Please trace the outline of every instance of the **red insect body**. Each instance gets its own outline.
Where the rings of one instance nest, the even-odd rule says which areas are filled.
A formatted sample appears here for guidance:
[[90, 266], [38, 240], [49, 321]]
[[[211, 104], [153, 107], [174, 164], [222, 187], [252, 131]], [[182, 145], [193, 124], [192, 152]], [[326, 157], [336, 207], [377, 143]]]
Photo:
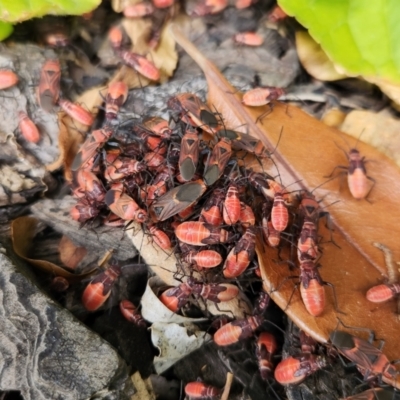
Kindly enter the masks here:
[[106, 194], [105, 198], [105, 202], [112, 212], [121, 218], [127, 221], [133, 220], [137, 222], [142, 223], [146, 222], [148, 218], [146, 210], [140, 208], [138, 204], [129, 196], [123, 193], [120, 189], [113, 186]]
[[106, 180], [111, 182], [120, 180], [145, 170], [147, 165], [136, 160], [124, 157], [117, 157], [112, 163], [107, 166], [105, 171], [104, 176]]
[[110, 295], [112, 287], [120, 275], [121, 273], [121, 269], [118, 264], [112, 264], [108, 269], [98, 275], [88, 284], [83, 293], [82, 298], [82, 302], [85, 308], [89, 311], [94, 311], [101, 307], [106, 301]]
[[174, 312], [176, 312], [186, 304], [189, 300], [189, 298], [192, 293], [192, 289], [187, 283], [183, 283], [178, 286], [171, 288], [165, 291], [161, 294], [159, 298], [162, 303], [169, 309]]
[[204, 250], [200, 251], [190, 251], [186, 253], [181, 257], [183, 261], [190, 264], [194, 264], [199, 267], [204, 268], [213, 268], [221, 264], [222, 258], [220, 254], [213, 250]]
[[321, 278], [318, 271], [317, 267], [313, 261], [307, 256], [306, 260], [300, 260], [300, 267], [301, 271], [300, 276], [300, 291], [303, 302], [308, 312], [315, 317], [321, 315], [324, 309], [325, 305], [325, 296], [324, 283]]
[[119, 305], [120, 306], [120, 310], [125, 319], [135, 324], [136, 326], [145, 328], [147, 327], [147, 323], [146, 322], [141, 315], [138, 309], [133, 303], [128, 300], [122, 300]]
[[3, 70], [5, 69], [1, 70], [0, 71], [0, 90], [6, 89], [16, 85], [18, 83], [19, 79], [18, 77], [13, 71], [9, 70]]
[[273, 228], [277, 231], [280, 232], [284, 231], [288, 225], [289, 215], [283, 196], [280, 192], [275, 194], [273, 205], [271, 212], [271, 220]]
[[225, 325], [218, 329], [214, 335], [214, 341], [217, 345], [222, 346], [227, 346], [234, 343], [238, 342], [240, 340], [245, 339], [253, 335], [257, 328], [260, 326], [264, 319], [260, 314], [255, 316], [251, 316], [244, 319], [236, 320]]
[[400, 283], [394, 283], [392, 284], [385, 284], [377, 285], [369, 289], [365, 297], [370, 301], [376, 303], [384, 302], [389, 300], [396, 296], [396, 295], [400, 293]]
[[214, 114], [207, 105], [200, 100], [197, 96], [191, 93], [181, 93], [169, 99], [167, 103], [168, 107], [179, 115], [182, 121], [192, 126], [200, 128], [213, 135], [215, 133], [215, 129], [218, 125], [218, 121]]
[[311, 354], [302, 354], [296, 357], [289, 357], [281, 361], [276, 367], [274, 375], [276, 380], [282, 385], [297, 384], [303, 381], [306, 377], [319, 370], [327, 366], [327, 359], [324, 357]]
[[274, 366], [272, 360], [272, 358], [277, 349], [277, 345], [275, 337], [271, 333], [267, 332], [262, 332], [259, 336], [257, 340], [256, 354], [259, 366], [261, 376], [265, 381], [271, 377]]
[[39, 84], [36, 91], [37, 97], [38, 102], [41, 108], [48, 112], [52, 111], [54, 105], [58, 102], [60, 91], [60, 85], [61, 71], [60, 64], [58, 60], [47, 60], [42, 67]]
[[76, 104], [64, 99], [60, 99], [58, 103], [63, 110], [65, 112], [72, 118], [78, 122], [84, 125], [89, 126], [93, 124], [94, 120], [94, 118], [92, 114], [88, 111], [81, 107], [80, 105]]
[[398, 376], [398, 372], [381, 350], [377, 348], [367, 341], [342, 331], [335, 331], [330, 334], [330, 339], [332, 343], [338, 350], [340, 354], [341, 354], [356, 364], [358, 369], [364, 376], [365, 381], [380, 377], [388, 383], [393, 384]]
[[57, 33], [50, 33], [45, 36], [45, 41], [49, 46], [58, 47], [65, 47], [69, 45], [69, 40], [67, 36], [63, 33], [59, 32]]
[[255, 88], [248, 91], [243, 95], [242, 102], [244, 105], [251, 106], [263, 106], [268, 104], [272, 101], [276, 100], [284, 94], [284, 90], [280, 88], [270, 87], [265, 87], [263, 88]]
[[196, 205], [191, 205], [177, 214], [177, 216], [179, 219], [183, 221], [187, 219], [196, 211], [195, 206]]
[[114, 26], [109, 30], [108, 37], [112, 47], [115, 49], [113, 50], [118, 50], [121, 48], [123, 37], [123, 33], [120, 27]]
[[95, 174], [86, 169], [79, 169], [76, 175], [76, 180], [79, 186], [73, 191], [74, 197], [80, 198], [84, 198], [88, 199], [97, 203], [102, 203], [104, 199], [106, 193], [104, 187], [102, 183]]
[[366, 198], [371, 189], [371, 185], [368, 184], [368, 179], [366, 171], [364, 157], [362, 157], [357, 149], [351, 149], [348, 156], [349, 161], [348, 176], [348, 183], [349, 189], [353, 197], [358, 200]]
[[250, 7], [253, 4], [258, 0], [236, 0], [235, 7], [238, 9], [242, 9]]
[[272, 247], [278, 247], [280, 243], [280, 232], [276, 230], [273, 226], [271, 221], [268, 221], [266, 217], [263, 217], [262, 222], [262, 228], [264, 240], [266, 244]]
[[171, 242], [167, 234], [160, 229], [153, 225], [149, 227], [149, 231], [152, 236], [153, 241], [162, 249], [165, 250], [170, 250], [172, 246]]
[[242, 274], [246, 270], [250, 263], [253, 259], [255, 255], [255, 227], [249, 227], [239, 241], [232, 249], [228, 255], [226, 259], [224, 264], [223, 273], [225, 278], [234, 278]]
[[231, 184], [228, 189], [224, 202], [223, 207], [223, 217], [225, 224], [229, 225], [233, 225], [239, 221], [241, 208], [238, 190], [237, 185]]
[[175, 4], [175, 0], [152, 0], [153, 4], [156, 8], [165, 8], [170, 7]]
[[159, 117], [149, 117], [151, 118], [144, 120], [143, 124], [146, 128], [152, 131], [155, 135], [160, 137], [164, 139], [168, 139], [171, 137], [172, 131], [169, 126], [167, 121]]
[[303, 225], [298, 242], [297, 246], [298, 252], [298, 258], [300, 259], [303, 254], [307, 254], [312, 260], [316, 260], [319, 256], [318, 243], [318, 237], [316, 225], [312, 222], [306, 220]]
[[181, 144], [181, 148], [179, 162], [179, 169], [181, 176], [184, 181], [190, 181], [195, 174], [198, 162], [199, 156], [199, 148], [200, 140], [197, 132], [187, 131], [182, 138]]
[[146, 165], [148, 169], [155, 171], [157, 171], [159, 167], [163, 165], [166, 161], [165, 156], [156, 152], [149, 152], [143, 157], [143, 161]]
[[99, 213], [99, 209], [95, 205], [91, 204], [84, 199], [82, 199], [70, 210], [70, 214], [72, 218], [72, 219], [82, 223], [83, 222], [88, 221], [88, 220], [96, 217]]
[[197, 382], [189, 382], [185, 387], [185, 393], [190, 399], [201, 400], [215, 400], [221, 395], [221, 390], [212, 386], [204, 384], [204, 383], [195, 381]]
[[255, 47], [261, 46], [264, 42], [264, 38], [258, 34], [254, 32], [244, 32], [235, 34], [233, 39], [236, 43]]
[[154, 81], [158, 81], [160, 78], [160, 70], [149, 60], [145, 57], [135, 53], [125, 50], [120, 50], [119, 54], [125, 64], [134, 69], [139, 73], [150, 80]]
[[204, 284], [197, 280], [193, 278], [188, 278], [187, 283], [190, 287], [193, 293], [198, 295], [213, 302], [218, 303], [232, 300], [234, 298], [238, 295], [239, 290], [237, 286], [230, 284], [225, 283], [213, 284]]
[[40, 134], [38, 129], [34, 123], [28, 116], [25, 112], [21, 111], [18, 114], [19, 129], [20, 129], [22, 135], [28, 142], [35, 143], [39, 142], [40, 138]]
[[74, 160], [71, 167], [71, 171], [76, 171], [80, 168], [87, 168], [88, 164], [93, 158], [96, 154], [99, 148], [105, 144], [109, 140], [113, 133], [111, 129], [105, 126], [104, 128], [97, 130], [92, 131], [92, 133], [85, 141], [81, 147]]
[[240, 205], [240, 215], [239, 220], [241, 224], [244, 228], [247, 228], [255, 225], [255, 216], [253, 211], [251, 207], [245, 203], [241, 202]]
[[212, 193], [202, 209], [200, 214], [199, 221], [205, 222], [214, 226], [219, 226], [223, 224], [223, 218], [221, 210], [225, 194], [223, 189], [217, 188]]
[[216, 227], [199, 221], [190, 221], [181, 223], [175, 230], [175, 234], [178, 239], [184, 243], [195, 246], [204, 246], [208, 244], [215, 244], [227, 242], [230, 238], [230, 233], [220, 227]]
[[154, 10], [154, 8], [152, 4], [144, 1], [135, 4], [131, 4], [124, 8], [123, 13], [125, 17], [130, 18], [138, 18], [146, 16], [153, 14]]
[[230, 139], [223, 137], [219, 141], [214, 147], [205, 169], [204, 174], [204, 180], [207, 186], [211, 186], [213, 184], [221, 177], [224, 170], [231, 157], [232, 153], [231, 143]]
[[125, 102], [127, 98], [128, 94], [128, 86], [123, 81], [117, 81], [110, 84], [108, 88], [108, 92], [106, 97], [105, 118], [109, 121], [117, 118], [117, 115], [120, 108]]
[[107, 226], [116, 227], [122, 227], [125, 225], [125, 221], [113, 213], [111, 213], [103, 220], [103, 224]]

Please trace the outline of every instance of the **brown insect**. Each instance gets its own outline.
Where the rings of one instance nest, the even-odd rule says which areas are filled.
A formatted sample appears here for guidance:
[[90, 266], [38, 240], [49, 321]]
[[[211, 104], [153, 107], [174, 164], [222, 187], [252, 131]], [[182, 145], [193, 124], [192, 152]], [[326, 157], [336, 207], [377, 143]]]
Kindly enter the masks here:
[[0, 90], [6, 89], [16, 85], [18, 83], [19, 79], [17, 75], [12, 71], [10, 70], [9, 70], [4, 69], [0, 70]]
[[84, 125], [89, 126], [93, 124], [94, 120], [94, 118], [92, 114], [79, 105], [71, 102], [69, 100], [63, 99], [59, 99], [58, 103], [65, 113], [66, 113], [72, 118], [78, 122]]
[[79, 169], [76, 175], [76, 179], [78, 186], [73, 193], [74, 197], [79, 198], [85, 198], [90, 201], [98, 204], [103, 202], [106, 193], [103, 185], [99, 178], [93, 173], [86, 169]]
[[316, 260], [320, 255], [318, 247], [318, 239], [317, 228], [315, 224], [311, 221], [305, 220], [303, 224], [301, 232], [298, 241], [297, 245], [298, 253], [299, 260], [303, 254], [307, 254], [311, 259]]
[[234, 35], [233, 39], [235, 43], [244, 45], [249, 46], [256, 47], [261, 46], [264, 42], [264, 38], [260, 35], [254, 32], [242, 32]]
[[204, 246], [208, 244], [213, 244], [224, 243], [228, 241], [232, 238], [231, 234], [222, 228], [213, 226], [199, 221], [189, 221], [181, 223], [176, 229], [175, 232], [176, 237], [182, 242], [190, 245], [197, 246]]
[[59, 101], [61, 71], [60, 64], [58, 60], [47, 60], [42, 67], [39, 84], [36, 92], [38, 103], [42, 109], [48, 112], [52, 112], [53, 106]]
[[175, 215], [184, 210], [196, 202], [204, 193], [207, 187], [202, 180], [191, 182], [189, 182], [180, 186], [175, 187], [159, 198], [150, 206], [150, 213], [153, 219], [157, 221], [163, 221]]
[[219, 141], [214, 147], [210, 157], [206, 165], [204, 173], [204, 180], [207, 186], [213, 185], [222, 175], [224, 171], [226, 166], [232, 155], [231, 142], [229, 139], [223, 137]]
[[200, 140], [197, 132], [193, 131], [187, 131], [182, 138], [179, 162], [179, 169], [181, 176], [184, 181], [190, 181], [193, 177], [196, 171], [197, 166], [199, 158], [199, 148]]
[[76, 171], [80, 168], [84, 168], [93, 158], [97, 153], [98, 149], [104, 145], [110, 138], [114, 132], [108, 127], [104, 127], [104, 128], [97, 130], [92, 131], [92, 133], [85, 141], [81, 147], [74, 160], [71, 167], [71, 171]]
[[150, 80], [154, 81], [158, 81], [160, 78], [160, 70], [149, 60], [145, 57], [141, 55], [125, 50], [120, 50], [119, 55], [125, 64], [132, 68], [142, 75]]
[[82, 199], [77, 202], [77, 203], [70, 211], [71, 218], [74, 220], [82, 223], [94, 218], [98, 216], [100, 211], [96, 204], [89, 203], [86, 199]]
[[148, 129], [154, 134], [164, 139], [168, 139], [171, 137], [172, 131], [168, 124], [168, 121], [165, 120], [159, 117], [149, 117], [143, 121], [143, 126]]
[[39, 131], [37, 127], [34, 123], [28, 116], [25, 112], [21, 111], [18, 114], [19, 130], [20, 128], [21, 133], [25, 140], [32, 143], [38, 143], [40, 139], [40, 135]]
[[127, 98], [128, 94], [128, 87], [125, 83], [121, 81], [117, 81], [110, 84], [108, 88], [108, 92], [106, 98], [105, 117], [107, 121], [109, 121], [117, 118], [117, 115], [120, 108], [125, 102]]
[[206, 104], [201, 101], [197, 96], [191, 93], [181, 93], [169, 99], [167, 103], [168, 107], [176, 113], [182, 121], [192, 126], [201, 128], [211, 134], [215, 134], [215, 129], [218, 125], [218, 121], [216, 117]]

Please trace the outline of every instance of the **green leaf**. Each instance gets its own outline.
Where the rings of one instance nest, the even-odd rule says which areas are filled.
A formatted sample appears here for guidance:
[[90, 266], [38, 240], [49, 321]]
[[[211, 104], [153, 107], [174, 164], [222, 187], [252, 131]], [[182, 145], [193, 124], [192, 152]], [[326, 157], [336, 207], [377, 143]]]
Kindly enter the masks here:
[[342, 67], [350, 75], [361, 75], [365, 77], [376, 77], [387, 80], [393, 83], [400, 83], [400, 48], [398, 44], [400, 35], [400, 0], [375, 0], [371, 1], [361, 0], [278, 0], [279, 4], [288, 15], [293, 16], [308, 29], [310, 34], [321, 46], [334, 63]]
[[12, 24], [0, 21], [0, 42], [9, 36], [10, 36], [13, 31], [13, 27]]
[[47, 14], [64, 15], [68, 14], [73, 15], [80, 15], [90, 11], [99, 5], [101, 0], [2, 0], [0, 3], [0, 20], [8, 22], [19, 22], [36, 17], [41, 17]]

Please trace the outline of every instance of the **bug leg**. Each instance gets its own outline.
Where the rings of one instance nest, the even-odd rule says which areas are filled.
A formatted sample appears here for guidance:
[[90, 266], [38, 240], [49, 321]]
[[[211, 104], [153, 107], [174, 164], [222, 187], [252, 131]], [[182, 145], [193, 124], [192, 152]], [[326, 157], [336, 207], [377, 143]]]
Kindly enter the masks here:
[[338, 305], [336, 292], [335, 288], [333, 284], [329, 282], [325, 282], [324, 280], [323, 284], [328, 286], [332, 289], [334, 297], [334, 307], [336, 312], [340, 314], [347, 315], [347, 314], [339, 309]]
[[[324, 176], [324, 178], [331, 178], [334, 174], [335, 170], [339, 168], [340, 169], [345, 169], [347, 172], [348, 168], [349, 167], [343, 166], [339, 166], [341, 165], [337, 166], [333, 169], [333, 170], [331, 174], [327, 176]], [[345, 171], [341, 171], [343, 172], [339, 173], [339, 175], [345, 173]]]
[[263, 113], [259, 116], [257, 118], [255, 121], [256, 125], [259, 121], [263, 126], [262, 120], [273, 111], [273, 103], [270, 103], [269, 106], [270, 109]]

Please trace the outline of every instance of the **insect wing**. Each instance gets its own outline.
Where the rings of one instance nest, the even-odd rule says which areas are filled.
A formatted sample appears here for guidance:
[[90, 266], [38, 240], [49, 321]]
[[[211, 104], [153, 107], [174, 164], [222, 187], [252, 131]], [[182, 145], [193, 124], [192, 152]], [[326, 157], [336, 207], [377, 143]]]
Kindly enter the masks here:
[[74, 159], [71, 168], [72, 171], [77, 171], [78, 169], [82, 167], [96, 154], [97, 150], [101, 144], [94, 139], [93, 136], [89, 136], [84, 143]]
[[179, 213], [189, 207], [199, 199], [205, 191], [206, 187], [203, 181], [199, 180], [200, 181], [190, 182], [174, 188], [158, 199], [153, 203], [150, 209], [150, 212], [153, 218], [159, 221], [163, 221]]
[[38, 102], [42, 109], [46, 111], [50, 112], [55, 103], [58, 101], [60, 90], [60, 82], [61, 74], [60, 65], [58, 60], [47, 60], [43, 66], [41, 71], [40, 80], [37, 90], [37, 98]]
[[189, 132], [184, 135], [182, 139], [180, 156], [179, 161], [179, 169], [183, 179], [186, 181], [188, 181], [192, 179], [195, 173], [198, 162], [199, 156], [199, 138], [197, 134]]

